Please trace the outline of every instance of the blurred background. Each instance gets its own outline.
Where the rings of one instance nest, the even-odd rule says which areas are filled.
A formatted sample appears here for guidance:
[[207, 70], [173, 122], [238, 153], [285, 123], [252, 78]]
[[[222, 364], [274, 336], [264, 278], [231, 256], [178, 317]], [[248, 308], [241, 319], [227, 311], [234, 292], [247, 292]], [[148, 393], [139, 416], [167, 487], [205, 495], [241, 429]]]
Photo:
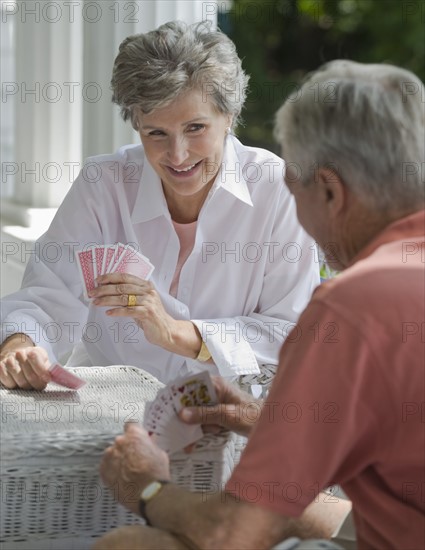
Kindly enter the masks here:
[[290, 93], [296, 90], [305, 75], [327, 61], [335, 59], [348, 59], [368, 63], [388, 63], [401, 66], [414, 72], [424, 81], [425, 77], [425, 1], [383, 0], [232, 0], [227, 2], [219, 2], [221, 8], [218, 15], [218, 24], [234, 41], [246, 72], [251, 75], [250, 90], [244, 113], [245, 126], [239, 128], [238, 133], [244, 143], [276, 150], [272, 134], [274, 113]]
[[279, 153], [272, 134], [274, 113], [289, 94], [297, 90], [306, 74], [331, 59], [344, 58], [365, 62], [396, 64], [413, 71], [424, 81], [425, 77], [425, 0], [71, 0], [64, 2], [53, 0], [0, 0], [1, 123], [1, 296], [19, 288], [26, 262], [33, 252], [33, 243], [46, 229], [87, 157], [114, 151], [123, 144], [140, 142], [138, 135], [119, 118], [117, 106], [112, 105], [109, 85], [113, 62], [121, 41], [128, 35], [148, 31], [169, 20], [178, 19], [191, 23], [207, 19], [222, 29], [234, 41], [246, 72], [251, 75], [250, 90], [238, 135], [245, 144], [263, 147]]

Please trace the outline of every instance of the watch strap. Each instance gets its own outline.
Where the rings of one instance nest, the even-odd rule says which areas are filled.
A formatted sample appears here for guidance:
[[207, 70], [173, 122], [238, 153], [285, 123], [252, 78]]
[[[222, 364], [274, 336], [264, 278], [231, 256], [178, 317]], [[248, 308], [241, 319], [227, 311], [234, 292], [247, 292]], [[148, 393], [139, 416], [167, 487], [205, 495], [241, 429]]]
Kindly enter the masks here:
[[[152, 526], [146, 514], [146, 508], [148, 503], [160, 493], [164, 485], [165, 485], [171, 482], [168, 480], [156, 480], [149, 483], [142, 491], [139, 498], [139, 511], [141, 516], [145, 521], [148, 526]], [[154, 484], [159, 484], [159, 486], [155, 492], [148, 498], [143, 498], [143, 492], [149, 487]]]

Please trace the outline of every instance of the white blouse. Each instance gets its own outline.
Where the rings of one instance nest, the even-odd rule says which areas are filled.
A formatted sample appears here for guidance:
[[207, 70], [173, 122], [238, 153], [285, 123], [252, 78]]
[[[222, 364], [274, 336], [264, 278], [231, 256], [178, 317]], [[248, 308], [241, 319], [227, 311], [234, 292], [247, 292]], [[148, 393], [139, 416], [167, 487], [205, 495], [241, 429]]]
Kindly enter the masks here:
[[[169, 294], [178, 259], [180, 245], [166, 203], [159, 178], [145, 157], [142, 145], [123, 146], [116, 154], [96, 156], [88, 159], [58, 211], [49, 229], [36, 243], [36, 256], [32, 257], [26, 269], [21, 290], [2, 300], [2, 340], [14, 332], [24, 332], [47, 351], [52, 362], [64, 356], [78, 343], [85, 350], [85, 364], [99, 365], [126, 364], [139, 366], [165, 382], [187, 373], [207, 369], [225, 376], [258, 373], [261, 363], [277, 363], [279, 350], [284, 339], [306, 305], [319, 279], [315, 245], [298, 223], [293, 199], [284, 183], [284, 163], [280, 158], [265, 150], [243, 146], [234, 136], [227, 136], [222, 165], [199, 215], [194, 248], [181, 269], [176, 299]], [[148, 342], [132, 318], [111, 318], [104, 314], [107, 308], [95, 307], [84, 299], [82, 284], [75, 260], [75, 251], [91, 245], [130, 243], [148, 257], [155, 267], [151, 280], [158, 291], [166, 310], [175, 319], [192, 320], [199, 329], [216, 365], [208, 365], [169, 352]]]

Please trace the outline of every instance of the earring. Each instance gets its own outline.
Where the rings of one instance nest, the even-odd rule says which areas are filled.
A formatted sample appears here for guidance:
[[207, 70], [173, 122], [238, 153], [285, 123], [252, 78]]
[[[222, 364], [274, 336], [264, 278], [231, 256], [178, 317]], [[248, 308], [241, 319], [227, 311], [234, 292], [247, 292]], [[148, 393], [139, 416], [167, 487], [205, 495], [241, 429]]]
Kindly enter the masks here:
[[226, 133], [229, 134], [231, 133], [231, 128], [229, 127], [226, 128]]

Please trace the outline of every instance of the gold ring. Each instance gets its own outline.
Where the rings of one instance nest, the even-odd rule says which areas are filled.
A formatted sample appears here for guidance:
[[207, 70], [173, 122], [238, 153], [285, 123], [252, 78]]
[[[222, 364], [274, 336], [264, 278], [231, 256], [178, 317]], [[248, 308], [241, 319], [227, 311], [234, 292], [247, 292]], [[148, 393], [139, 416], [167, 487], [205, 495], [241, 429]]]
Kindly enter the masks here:
[[127, 306], [129, 307], [133, 307], [137, 305], [137, 299], [136, 295], [132, 294], [129, 294], [128, 297], [128, 301]]

